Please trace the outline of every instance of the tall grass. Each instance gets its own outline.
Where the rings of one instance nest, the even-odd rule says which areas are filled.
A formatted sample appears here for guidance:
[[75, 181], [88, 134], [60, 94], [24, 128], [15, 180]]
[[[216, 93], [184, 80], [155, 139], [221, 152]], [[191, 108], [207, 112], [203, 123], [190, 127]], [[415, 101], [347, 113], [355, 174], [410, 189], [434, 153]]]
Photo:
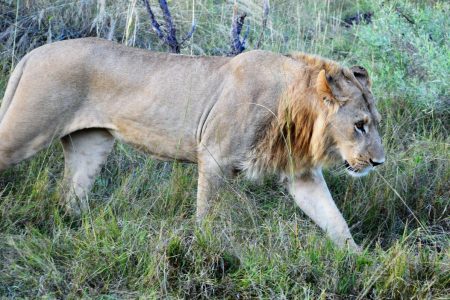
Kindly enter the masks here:
[[[379, 171], [361, 179], [349, 178], [333, 168], [325, 173], [326, 180], [356, 239], [365, 249], [362, 254], [353, 254], [335, 248], [320, 230], [300, 211], [274, 178], [266, 178], [259, 186], [240, 178], [224, 189], [209, 218], [202, 228], [195, 227], [196, 166], [164, 163], [152, 160], [125, 145], [117, 144], [96, 182], [90, 197], [90, 211], [76, 221], [65, 214], [58, 191], [63, 170], [62, 152], [58, 142], [33, 159], [2, 173], [0, 179], [0, 296], [10, 298], [174, 298], [369, 299], [446, 299], [450, 293], [449, 210], [450, 199], [449, 102], [448, 70], [449, 62], [449, 4], [444, 1], [272, 1], [269, 23], [263, 34], [262, 49], [286, 53], [298, 50], [315, 53], [349, 64], [359, 64], [369, 69], [374, 82], [373, 87], [383, 119], [380, 128], [387, 153], [387, 162]], [[49, 0], [19, 1], [6, 0], [0, 3], [2, 18], [0, 22], [0, 90], [4, 90], [11, 66], [27, 52], [41, 44], [62, 39], [86, 36], [99, 36], [132, 46], [163, 51], [167, 50], [152, 34], [148, 19], [140, 1], [75, 1]], [[183, 54], [222, 55], [229, 51], [229, 34], [233, 1], [194, 0], [169, 2], [180, 34], [190, 27], [193, 12], [198, 26], [193, 39], [183, 50]], [[262, 6], [259, 0], [239, 0], [239, 8], [249, 14], [249, 50], [253, 47], [261, 31]], [[369, 11], [373, 12], [372, 21], [352, 26], [342, 26], [346, 17]]]

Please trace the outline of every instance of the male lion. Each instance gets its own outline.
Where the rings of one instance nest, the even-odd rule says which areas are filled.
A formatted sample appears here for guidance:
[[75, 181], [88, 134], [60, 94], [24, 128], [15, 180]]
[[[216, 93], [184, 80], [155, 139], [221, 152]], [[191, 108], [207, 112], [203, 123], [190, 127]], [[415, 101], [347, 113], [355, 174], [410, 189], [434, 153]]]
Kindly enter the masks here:
[[264, 51], [250, 51], [233, 58], [223, 57], [196, 57], [152, 52], [128, 47], [99, 39], [89, 38], [54, 43], [40, 47], [24, 57], [16, 67], [8, 83], [0, 111], [0, 171], [34, 155], [57, 138], [62, 140], [65, 159], [64, 181], [70, 189], [67, 198], [68, 208], [75, 212], [85, 209], [87, 195], [96, 175], [113, 147], [115, 139], [131, 144], [159, 159], [198, 163], [197, 219], [202, 219], [207, 212], [211, 201], [223, 181], [241, 171], [254, 178], [273, 172], [283, 178], [291, 194], [301, 209], [324, 230], [337, 245], [357, 248], [346, 223], [336, 206], [324, 181], [321, 170], [322, 166], [330, 162], [343, 161], [350, 174], [356, 176], [367, 174], [373, 167], [384, 162], [384, 154], [377, 128], [379, 117], [370, 88], [370, 80], [366, 71], [361, 67], [345, 68], [334, 62], [306, 54], [282, 55]]

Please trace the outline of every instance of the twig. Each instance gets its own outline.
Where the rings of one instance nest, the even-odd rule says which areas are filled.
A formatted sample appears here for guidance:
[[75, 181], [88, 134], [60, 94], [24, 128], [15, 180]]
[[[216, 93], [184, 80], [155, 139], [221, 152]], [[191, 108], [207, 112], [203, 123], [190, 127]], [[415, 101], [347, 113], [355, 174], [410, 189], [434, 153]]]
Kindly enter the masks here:
[[176, 35], [176, 28], [172, 20], [172, 17], [166, 0], [159, 0], [159, 5], [162, 12], [165, 24], [165, 33], [161, 28], [161, 26], [156, 19], [148, 0], [143, 0], [145, 6], [149, 15], [152, 25], [152, 27], [159, 39], [169, 46], [171, 52], [176, 53], [180, 53], [181, 47], [185, 42], [191, 38], [196, 28], [195, 20], [193, 20], [191, 28], [189, 32], [184, 37], [181, 42], [178, 42]]
[[164, 39], [164, 35], [161, 30], [160, 25], [156, 20], [154, 14], [148, 1], [149, 0], [143, 0], [145, 6], [150, 17], [152, 25], [152, 27], [155, 32], [160, 39]]
[[249, 28], [247, 24], [247, 29], [245, 35], [241, 38], [242, 27], [243, 27], [247, 14], [245, 12], [239, 15], [238, 16], [238, 11], [237, 4], [235, 3], [233, 11], [233, 21], [232, 26], [231, 37], [232, 41], [231, 50], [229, 54], [230, 56], [234, 56], [239, 54], [243, 52], [246, 48], [245, 47], [246, 40], [248, 36], [249, 32]]
[[406, 21], [413, 25], [415, 25], [415, 21], [409, 16], [404, 13], [401, 9], [397, 7], [396, 9], [395, 9], [397, 13], [401, 16], [406, 19]]
[[190, 31], [188, 32], [179, 44], [179, 45], [183, 45], [186, 41], [190, 39], [195, 31], [196, 27], [196, 24], [194, 19], [192, 22]]
[[177, 40], [176, 35], [176, 29], [172, 21], [172, 17], [166, 1], [167, 0], [159, 0], [159, 4], [161, 9], [163, 13], [164, 19], [166, 26], [167, 31], [166, 40], [167, 43], [173, 52], [178, 53], [180, 52], [180, 46]]

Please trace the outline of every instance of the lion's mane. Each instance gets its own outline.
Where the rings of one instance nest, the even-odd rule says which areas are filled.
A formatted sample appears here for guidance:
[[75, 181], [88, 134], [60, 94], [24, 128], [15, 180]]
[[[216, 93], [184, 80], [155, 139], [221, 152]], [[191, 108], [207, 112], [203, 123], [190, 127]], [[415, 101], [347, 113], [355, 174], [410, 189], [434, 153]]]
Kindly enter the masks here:
[[328, 118], [334, 111], [328, 107], [325, 101], [320, 101], [316, 83], [318, 75], [321, 70], [332, 76], [343, 72], [344, 68], [335, 62], [316, 56], [300, 53], [295, 53], [287, 56], [297, 61], [305, 63], [306, 67], [298, 74], [293, 82], [282, 94], [279, 101], [277, 114], [269, 121], [264, 129], [265, 133], [256, 141], [247, 161], [244, 166], [248, 177], [254, 179], [258, 178], [265, 173], [282, 173], [287, 175], [311, 169], [313, 167], [325, 164], [332, 160], [335, 148], [333, 138], [328, 133]]

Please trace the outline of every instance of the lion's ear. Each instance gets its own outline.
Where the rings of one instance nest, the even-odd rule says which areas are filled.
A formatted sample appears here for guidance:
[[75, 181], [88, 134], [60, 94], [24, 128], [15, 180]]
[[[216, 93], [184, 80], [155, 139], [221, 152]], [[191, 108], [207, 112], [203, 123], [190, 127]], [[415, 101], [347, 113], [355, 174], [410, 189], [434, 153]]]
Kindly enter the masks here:
[[333, 94], [333, 78], [329, 76], [327, 76], [325, 70], [321, 70], [318, 75], [316, 85], [316, 90], [318, 94], [320, 99], [330, 102], [336, 99], [336, 98]]
[[366, 69], [360, 66], [354, 66], [350, 68], [352, 72], [355, 77], [363, 87], [365, 87], [368, 89], [372, 88], [371, 87], [371, 80]]

